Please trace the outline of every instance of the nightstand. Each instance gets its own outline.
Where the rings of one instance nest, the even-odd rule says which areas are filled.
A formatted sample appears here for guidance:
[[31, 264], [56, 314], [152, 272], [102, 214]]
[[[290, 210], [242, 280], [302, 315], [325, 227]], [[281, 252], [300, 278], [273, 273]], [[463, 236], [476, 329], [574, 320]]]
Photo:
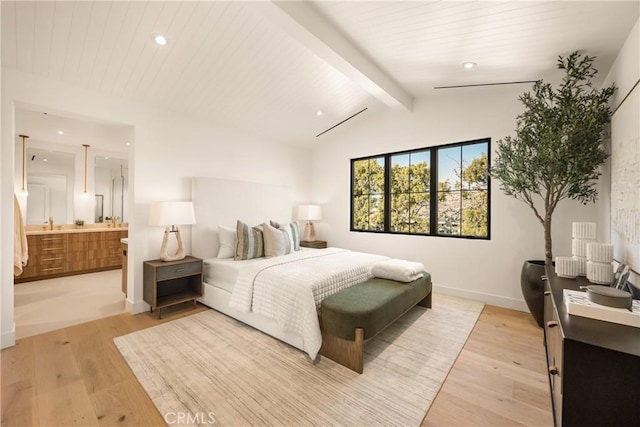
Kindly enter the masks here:
[[202, 277], [203, 271], [203, 260], [195, 257], [187, 256], [182, 260], [165, 262], [160, 260], [144, 261], [143, 272], [143, 298], [151, 307], [151, 311], [157, 308], [161, 319], [161, 309], [173, 305], [192, 300], [195, 309], [197, 298], [201, 297], [203, 293]]
[[301, 247], [321, 249], [327, 248], [327, 241], [316, 240], [314, 241], [301, 241], [300, 244]]

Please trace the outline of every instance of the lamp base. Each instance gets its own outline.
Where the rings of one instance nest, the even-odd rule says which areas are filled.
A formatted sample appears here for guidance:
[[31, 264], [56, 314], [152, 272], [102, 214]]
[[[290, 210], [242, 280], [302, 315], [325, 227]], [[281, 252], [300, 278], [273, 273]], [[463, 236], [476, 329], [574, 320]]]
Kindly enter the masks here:
[[305, 226], [304, 233], [301, 240], [307, 242], [312, 242], [316, 240], [315, 232], [313, 224], [309, 221], [308, 221]]
[[[164, 235], [160, 251], [160, 260], [165, 261], [174, 261], [181, 260], [185, 258], [185, 253], [179, 227], [174, 227], [177, 229], [172, 232], [168, 226], [164, 231]], [[175, 233], [175, 235], [177, 242], [177, 248], [175, 254], [168, 254], [167, 248], [169, 236], [171, 233]]]

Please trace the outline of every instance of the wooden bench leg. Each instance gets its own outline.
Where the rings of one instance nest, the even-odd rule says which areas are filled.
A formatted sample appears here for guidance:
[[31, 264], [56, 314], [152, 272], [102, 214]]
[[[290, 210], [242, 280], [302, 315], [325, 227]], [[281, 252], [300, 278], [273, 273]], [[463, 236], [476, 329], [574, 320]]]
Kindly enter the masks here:
[[417, 305], [428, 308], [432, 308], [432, 292], [430, 292], [426, 297], [419, 302], [418, 303]]
[[363, 362], [364, 332], [362, 328], [355, 328], [355, 341], [346, 340], [328, 334], [322, 331], [322, 346], [320, 350], [320, 354], [360, 374], [363, 372]]

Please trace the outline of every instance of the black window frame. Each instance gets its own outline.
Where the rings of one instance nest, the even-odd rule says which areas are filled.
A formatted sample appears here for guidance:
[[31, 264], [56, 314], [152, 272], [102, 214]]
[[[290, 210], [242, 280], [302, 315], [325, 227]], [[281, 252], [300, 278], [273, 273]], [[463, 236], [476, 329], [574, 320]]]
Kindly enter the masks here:
[[[447, 234], [438, 234], [438, 154], [440, 150], [461, 147], [483, 143], [487, 143], [487, 170], [490, 171], [491, 161], [491, 137], [465, 141], [379, 154], [350, 159], [350, 231], [355, 232], [437, 237], [471, 239], [476, 240], [491, 240], [491, 180], [488, 174], [486, 190], [472, 190], [475, 191], [487, 191], [487, 236], [482, 236]], [[391, 210], [392, 196], [391, 192], [392, 168], [391, 158], [395, 156], [424, 152], [429, 150], [430, 158], [430, 192], [429, 205], [430, 209], [429, 233], [421, 233], [391, 230]], [[355, 162], [360, 161], [380, 158], [384, 158], [384, 230], [367, 230], [354, 228], [354, 202], [355, 198], [354, 191]], [[463, 191], [470, 191], [460, 188], [461, 197]], [[462, 206], [459, 214], [462, 215]]]

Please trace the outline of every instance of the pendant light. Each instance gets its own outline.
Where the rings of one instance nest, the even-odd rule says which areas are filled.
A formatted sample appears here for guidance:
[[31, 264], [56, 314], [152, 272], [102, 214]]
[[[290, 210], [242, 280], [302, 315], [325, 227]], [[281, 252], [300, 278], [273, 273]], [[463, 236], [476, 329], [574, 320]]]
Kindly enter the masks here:
[[26, 140], [30, 137], [26, 135], [19, 135], [20, 138], [22, 138], [22, 185], [21, 192], [25, 194], [27, 194], [26, 182]]
[[91, 146], [87, 144], [81, 144], [84, 148], [84, 190], [82, 196], [85, 197], [89, 197], [89, 195], [87, 191], [87, 170], [88, 158], [87, 149]]

